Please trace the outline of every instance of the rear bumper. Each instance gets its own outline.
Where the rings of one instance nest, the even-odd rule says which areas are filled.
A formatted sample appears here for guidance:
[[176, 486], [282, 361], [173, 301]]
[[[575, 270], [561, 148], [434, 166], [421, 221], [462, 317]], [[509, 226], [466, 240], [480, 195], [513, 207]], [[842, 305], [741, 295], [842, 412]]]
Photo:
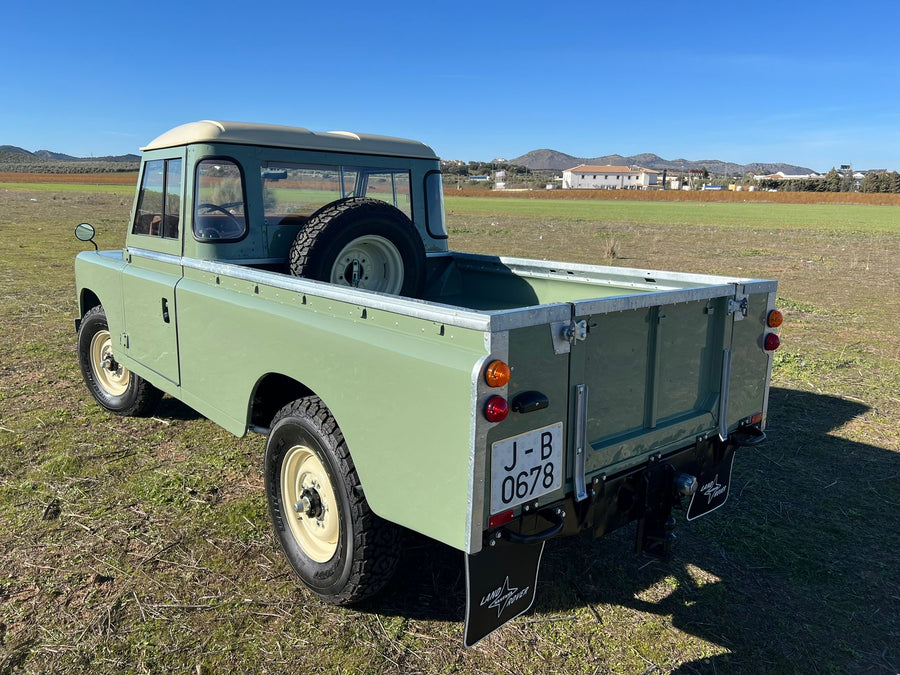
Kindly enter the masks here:
[[704, 515], [725, 503], [729, 490], [731, 462], [736, 449], [743, 445], [753, 445], [765, 438], [760, 430], [747, 427], [723, 442], [715, 435], [665, 455], [653, 455], [647, 462], [615, 475], [594, 477], [587, 487], [587, 498], [578, 502], [573, 495], [554, 503], [545, 504], [508, 524], [485, 533], [485, 544], [494, 539], [505, 538], [514, 541], [531, 541], [585, 533], [597, 538], [635, 521], [639, 523], [637, 551], [648, 549], [649, 542], [665, 536], [671, 530], [670, 517], [673, 509], [687, 510], [693, 495], [688, 478], [694, 477], [693, 491], [706, 489], [709, 494], [709, 505], [690, 509], [694, 516]]

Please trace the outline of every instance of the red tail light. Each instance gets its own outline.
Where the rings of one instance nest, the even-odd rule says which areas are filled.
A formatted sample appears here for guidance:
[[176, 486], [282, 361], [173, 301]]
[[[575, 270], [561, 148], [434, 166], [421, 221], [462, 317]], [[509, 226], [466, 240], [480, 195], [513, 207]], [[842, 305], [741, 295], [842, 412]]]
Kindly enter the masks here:
[[774, 333], [768, 333], [764, 339], [764, 347], [766, 351], [773, 351], [779, 348], [780, 344], [780, 339], [778, 335]]
[[502, 421], [506, 419], [509, 413], [510, 409], [509, 405], [505, 398], [496, 395], [489, 398], [485, 406], [484, 413], [487, 420], [494, 423]]

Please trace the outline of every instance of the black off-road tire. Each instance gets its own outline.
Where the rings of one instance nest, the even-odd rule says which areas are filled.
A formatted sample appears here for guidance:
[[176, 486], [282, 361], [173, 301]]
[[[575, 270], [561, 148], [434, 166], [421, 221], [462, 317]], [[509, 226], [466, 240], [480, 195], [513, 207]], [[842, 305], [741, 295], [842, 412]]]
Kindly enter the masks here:
[[[328, 603], [342, 605], [358, 602], [379, 592], [393, 575], [399, 559], [401, 528], [376, 516], [367, 504], [345, 440], [331, 413], [318, 397], [310, 396], [291, 402], [276, 414], [267, 439], [265, 457], [265, 486], [269, 511], [275, 535], [292, 569], [313, 593]], [[306, 505], [314, 504], [316, 508], [299, 513], [295, 505], [302, 502], [301, 496], [308, 496]]]
[[142, 378], [116, 362], [112, 354], [112, 341], [105, 312], [102, 306], [96, 306], [85, 313], [79, 328], [77, 342], [78, 357], [83, 377], [88, 389], [97, 402], [106, 410], [115, 414], [126, 416], [148, 416], [155, 411], [163, 394], [160, 390]]
[[[290, 267], [292, 275], [410, 297], [421, 297], [425, 276], [425, 251], [421, 237], [410, 220], [394, 206], [379, 200], [367, 198], [350, 198], [331, 203], [314, 213], [304, 227], [297, 233], [290, 252]], [[355, 252], [369, 250], [375, 254], [374, 258], [383, 258], [380, 265], [372, 265], [370, 260], [363, 262], [364, 255], [354, 255], [354, 244], [361, 246]], [[358, 261], [359, 278], [351, 278], [352, 259]], [[385, 256], [378, 255], [383, 249]]]

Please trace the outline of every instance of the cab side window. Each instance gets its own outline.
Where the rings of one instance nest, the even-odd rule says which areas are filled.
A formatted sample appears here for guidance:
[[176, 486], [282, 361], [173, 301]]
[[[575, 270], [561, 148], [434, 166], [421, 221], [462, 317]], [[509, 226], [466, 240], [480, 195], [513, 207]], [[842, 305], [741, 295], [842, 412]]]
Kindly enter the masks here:
[[182, 159], [169, 159], [167, 160], [153, 160], [145, 163], [132, 232], [134, 234], [177, 239], [179, 235], [182, 191]]
[[247, 225], [243, 178], [240, 168], [234, 161], [226, 159], [205, 159], [198, 163], [196, 171], [195, 202], [193, 225], [195, 237], [200, 240], [209, 241], [238, 240], [247, 233]]

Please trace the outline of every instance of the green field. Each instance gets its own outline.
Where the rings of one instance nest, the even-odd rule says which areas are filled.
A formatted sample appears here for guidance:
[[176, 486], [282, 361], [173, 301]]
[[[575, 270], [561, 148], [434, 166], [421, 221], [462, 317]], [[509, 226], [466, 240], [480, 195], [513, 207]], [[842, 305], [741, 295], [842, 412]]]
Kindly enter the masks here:
[[732, 496], [719, 512], [689, 525], [680, 520], [674, 562], [633, 556], [633, 527], [597, 541], [579, 538], [553, 541], [547, 545], [535, 608], [470, 651], [462, 648], [464, 577], [461, 554], [411, 534], [398, 576], [382, 595], [358, 608], [326, 607], [295, 582], [270, 533], [261, 475], [263, 438], [237, 439], [174, 400], [166, 399], [153, 419], [116, 418], [101, 411], [82, 384], [75, 356], [73, 257], [85, 246], [73, 238], [73, 225], [86, 220], [98, 227], [100, 248], [122, 247], [132, 188], [0, 185], [0, 308], [4, 317], [0, 339], [0, 673], [88, 672], [572, 673], [898, 673], [900, 667], [900, 443], [900, 207], [556, 201], [447, 197], [452, 247], [472, 251], [643, 268], [735, 274], [777, 279], [785, 316], [770, 402], [769, 442], [737, 455]]
[[445, 201], [448, 211], [461, 214], [482, 216], [497, 215], [596, 222], [621, 222], [648, 224], [705, 226], [723, 229], [752, 228], [767, 232], [776, 231], [786, 228], [819, 230], [833, 232], [858, 232], [897, 233], [900, 228], [900, 209], [894, 206], [817, 204], [777, 204], [761, 202], [677, 202], [655, 201], [539, 199], [517, 198], [465, 197], [448, 196]]

